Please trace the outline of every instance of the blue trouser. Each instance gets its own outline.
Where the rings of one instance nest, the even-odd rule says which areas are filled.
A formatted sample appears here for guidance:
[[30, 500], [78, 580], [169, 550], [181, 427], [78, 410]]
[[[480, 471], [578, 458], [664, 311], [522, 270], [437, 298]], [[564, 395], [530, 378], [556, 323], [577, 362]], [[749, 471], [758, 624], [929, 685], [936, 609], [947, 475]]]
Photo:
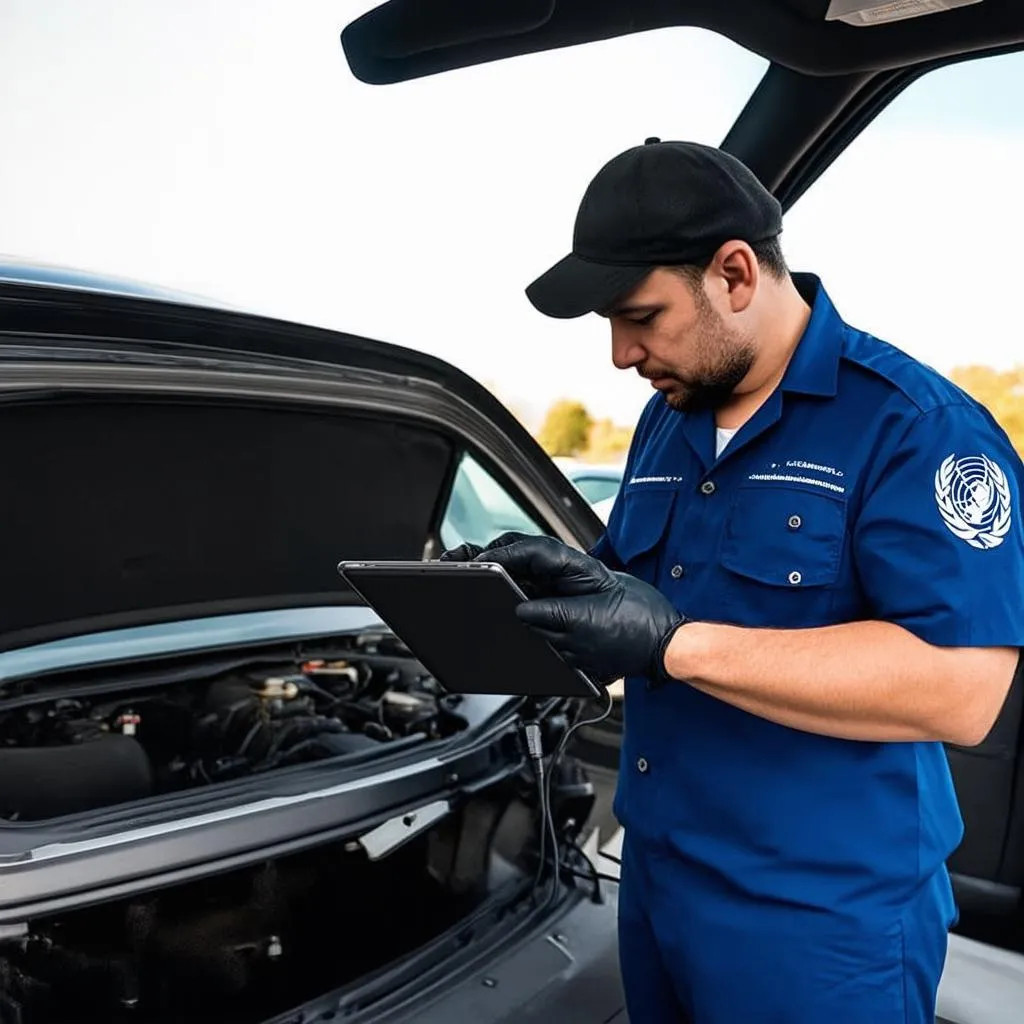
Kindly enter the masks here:
[[748, 913], [716, 913], [716, 899], [695, 889], [684, 893], [677, 891], [683, 874], [625, 842], [619, 898], [620, 960], [630, 1024], [934, 1024], [936, 991], [945, 960], [950, 915], [941, 877], [886, 923], [872, 924], [839, 915], [817, 914], [806, 909], [750, 907]]

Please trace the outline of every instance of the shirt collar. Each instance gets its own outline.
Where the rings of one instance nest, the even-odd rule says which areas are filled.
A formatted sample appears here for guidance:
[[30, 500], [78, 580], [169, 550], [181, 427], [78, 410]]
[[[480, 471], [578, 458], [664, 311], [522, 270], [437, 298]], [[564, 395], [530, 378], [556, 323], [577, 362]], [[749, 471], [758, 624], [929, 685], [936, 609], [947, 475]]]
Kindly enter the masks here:
[[810, 274], [794, 273], [792, 278], [799, 292], [812, 308], [811, 316], [784, 375], [781, 385], [782, 391], [832, 397], [837, 394], [838, 367], [843, 347], [845, 326], [818, 277]]

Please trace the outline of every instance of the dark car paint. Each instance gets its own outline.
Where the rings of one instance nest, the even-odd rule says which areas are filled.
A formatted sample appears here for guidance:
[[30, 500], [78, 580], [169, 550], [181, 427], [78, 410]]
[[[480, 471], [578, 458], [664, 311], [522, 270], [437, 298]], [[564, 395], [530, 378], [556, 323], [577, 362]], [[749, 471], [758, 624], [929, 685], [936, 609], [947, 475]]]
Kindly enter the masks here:
[[491, 392], [450, 364], [426, 354], [386, 342], [245, 313], [172, 303], [110, 292], [54, 288], [39, 284], [4, 281], [0, 274], [0, 357], [9, 358], [23, 345], [36, 345], [44, 337], [66, 356], [78, 350], [83, 356], [102, 359], [120, 350], [158, 356], [167, 352], [212, 357], [245, 357], [315, 374], [317, 365], [334, 370], [369, 371], [431, 385], [478, 409], [507, 439], [509, 448], [516, 448], [536, 462], [535, 478], [578, 524], [582, 532], [600, 530], [600, 522], [586, 508], [531, 434]]
[[[125, 296], [17, 283], [0, 283], [0, 364], [3, 368], [4, 415], [19, 422], [37, 407], [73, 422], [89, 411], [83, 404], [91, 394], [111, 395], [100, 429], [128, 448], [141, 441], [113, 424], [131, 413], [124, 396], [136, 403], [140, 424], [183, 413], [164, 401], [166, 394], [189, 396], [195, 388], [213, 413], [222, 402], [228, 447], [240, 444], [237, 420], [245, 414], [246, 389], [275, 396], [260, 400], [269, 420], [275, 403], [295, 409], [340, 437], [336, 408], [355, 409], [348, 421], [355, 424], [360, 409], [416, 427], [424, 439], [442, 436], [458, 450], [466, 450], [523, 504], [544, 509], [547, 529], [589, 546], [602, 530], [601, 521], [527, 431], [492, 394], [458, 370], [434, 358], [369, 339], [241, 314]], [[20, 548], [11, 555], [31, 560], [40, 571], [25, 577], [30, 588], [0, 631], [0, 649], [90, 632], [181, 618], [352, 600], [333, 569], [346, 544], [333, 519], [298, 534], [315, 546], [315, 561], [271, 560], [281, 578], [259, 582], [254, 561], [238, 549], [238, 537], [225, 551], [218, 588], [206, 593], [208, 567], [189, 549], [174, 557], [173, 543], [190, 544], [189, 536], [169, 527], [159, 534], [162, 560], [153, 561], [157, 540], [147, 519], [134, 519], [133, 531], [103, 531], [110, 551], [88, 553], [86, 546], [67, 548], [74, 539], [61, 530], [64, 555], [42, 535], [23, 539], [38, 552]], [[62, 570], [46, 560], [83, 557], [82, 570], [95, 576], [91, 586], [53, 591], [41, 589]], [[173, 441], [172, 464], [206, 473], [204, 460], [181, 455], [202, 442], [179, 430], [157, 436]], [[133, 457], [96, 463], [130, 490]], [[238, 471], [256, 492], [245, 501], [246, 519], [252, 520], [263, 484], [240, 464]], [[434, 484], [433, 517], [439, 523], [452, 479]], [[288, 506], [282, 513], [302, 517], [302, 502], [288, 502], [281, 487], [264, 495]], [[428, 536], [421, 525], [405, 538], [417, 558]], [[330, 483], [340, 502], [346, 481], [335, 474]], [[277, 543], [285, 543], [289, 524], [278, 516]], [[295, 453], [315, 462], [317, 449], [306, 445]], [[400, 475], [395, 481], [394, 508], [402, 508]], [[45, 499], [48, 517], [61, 506]], [[302, 475], [316, 479], [312, 462]], [[73, 426], [60, 436], [79, 437]], [[423, 511], [408, 510], [422, 524]], [[52, 614], [44, 594], [53, 593]], [[380, 525], [395, 534], [389, 518]], [[372, 557], [390, 557], [376, 548]]]
[[[115, 360], [124, 342], [131, 352], [157, 357], [169, 351], [218, 358], [249, 357], [296, 372], [312, 373], [319, 366], [333, 370], [379, 373], [430, 386], [476, 408], [506, 440], [506, 450], [529, 468], [530, 481], [554, 504], [583, 543], [595, 541], [604, 527], [529, 432], [491, 392], [449, 363], [409, 348], [363, 337], [244, 313], [164, 301], [118, 292], [126, 286], [110, 279], [111, 292], [53, 288], [44, 284], [6, 280], [0, 271], [0, 358], [17, 358], [24, 346], [37, 350], [42, 337], [54, 346], [51, 357], [77, 355], [88, 359]], [[105, 278], [93, 277], [91, 286], [98, 289]]]
[[214, 308], [231, 309], [230, 305], [221, 301], [158, 286], [150, 283], [64, 266], [19, 260], [9, 257], [0, 256], [0, 282], [33, 284], [54, 288], [142, 297], [179, 304], [205, 306]]
[[457, 1021], [493, 1024], [504, 1021], [579, 1024], [624, 1024], [627, 1020], [618, 964], [616, 919], [618, 890], [616, 884], [602, 881], [599, 902], [580, 890], [567, 897], [553, 914], [535, 913], [527, 919], [498, 925], [475, 939], [443, 964], [415, 963], [398, 966], [379, 979], [381, 997], [374, 998], [374, 984], [328, 994], [301, 1008], [302, 1015], [285, 1014], [267, 1024], [296, 1024], [300, 1020], [319, 1020], [332, 1013], [357, 1024], [450, 1024]]
[[991, 0], [947, 12], [863, 28], [825, 19], [829, 0], [601, 0], [520, 0], [516, 3], [482, 5], [468, 0], [391, 0], [366, 12], [345, 27], [340, 39], [353, 76], [369, 84], [384, 85], [514, 57], [676, 26], [700, 27], [720, 34], [774, 62], [812, 78], [891, 70], [959, 54], [984, 52], [996, 46], [1024, 43], [1024, 8], [1015, 0]]

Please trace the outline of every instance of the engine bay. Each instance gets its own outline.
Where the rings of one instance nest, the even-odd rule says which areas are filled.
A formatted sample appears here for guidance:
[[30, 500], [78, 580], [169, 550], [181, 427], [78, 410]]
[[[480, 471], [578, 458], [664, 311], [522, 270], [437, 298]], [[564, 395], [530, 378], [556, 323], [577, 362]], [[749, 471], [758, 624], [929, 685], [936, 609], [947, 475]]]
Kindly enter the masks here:
[[101, 898], [80, 892], [30, 908], [0, 925], [0, 1024], [180, 1024], [199, 1021], [236, 1024], [308, 1019], [304, 1007], [326, 999], [363, 1004], [376, 985], [414, 983], [429, 954], [439, 965], [554, 904], [564, 886], [599, 890], [597, 873], [580, 848], [583, 826], [592, 816], [596, 795], [580, 761], [559, 752], [586, 708], [579, 702], [554, 702], [536, 725], [549, 756], [546, 773], [529, 764], [521, 721], [504, 698], [449, 695], [393, 635], [366, 633], [276, 648], [230, 649], [9, 681], [0, 685], [0, 822], [31, 824], [221, 784], [240, 782], [318, 762], [346, 765], [470, 732], [499, 713], [504, 717], [487, 758], [478, 759], [481, 778], [395, 811], [385, 802], [371, 817], [319, 838], [312, 832], [275, 856], [245, 851], [241, 867], [207, 867], [111, 887]]
[[395, 640], [359, 637], [331, 650], [287, 658], [258, 657], [224, 668], [196, 665], [171, 682], [152, 672], [135, 680], [124, 672], [85, 682], [74, 679], [21, 684], [0, 698], [0, 821], [36, 822], [180, 791], [240, 779], [329, 758], [367, 756], [407, 743], [443, 739], [467, 727], [458, 710], [462, 697], [447, 694]]

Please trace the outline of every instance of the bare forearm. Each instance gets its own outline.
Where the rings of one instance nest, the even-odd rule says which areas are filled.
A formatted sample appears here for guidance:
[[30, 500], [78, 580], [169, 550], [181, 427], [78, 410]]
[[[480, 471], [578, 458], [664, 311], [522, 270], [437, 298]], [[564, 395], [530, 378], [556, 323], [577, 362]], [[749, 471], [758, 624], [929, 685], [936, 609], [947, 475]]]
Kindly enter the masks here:
[[665, 655], [669, 674], [709, 694], [759, 716], [793, 728], [855, 740], [878, 741], [940, 740], [967, 744], [981, 742], [1004, 699], [1016, 659], [1016, 652], [1000, 649], [937, 648], [890, 623], [868, 621], [804, 630], [753, 629], [708, 623], [688, 623], [677, 631]]

